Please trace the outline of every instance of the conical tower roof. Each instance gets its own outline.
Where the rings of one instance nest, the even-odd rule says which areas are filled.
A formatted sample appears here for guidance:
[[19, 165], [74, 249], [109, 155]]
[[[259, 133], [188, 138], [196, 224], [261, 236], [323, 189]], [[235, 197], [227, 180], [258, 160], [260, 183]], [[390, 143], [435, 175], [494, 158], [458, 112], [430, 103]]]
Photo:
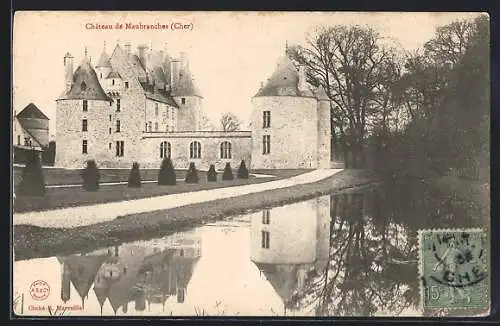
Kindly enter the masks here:
[[107, 256], [105, 255], [92, 255], [90, 256], [71, 256], [67, 258], [67, 263], [71, 272], [70, 273], [71, 276], [70, 279], [82, 300], [87, 296], [90, 289], [94, 281], [96, 275], [103, 262], [104, 262]]
[[311, 96], [310, 92], [304, 92], [299, 89], [299, 75], [297, 67], [294, 64], [285, 54], [284, 56], [280, 58], [274, 72], [261, 89], [260, 88], [255, 97], [272, 96]]
[[103, 50], [103, 51], [100, 56], [100, 57], [96, 66], [96, 68], [111, 68], [111, 66], [110, 59], [105, 50]]
[[102, 100], [111, 101], [111, 99], [104, 91], [100, 84], [96, 73], [91, 64], [89, 59], [85, 56], [81, 63], [74, 73], [73, 76], [73, 83], [71, 89], [60, 96], [58, 100], [70, 99], [93, 100]]
[[49, 120], [49, 119], [35, 104], [31, 103], [30, 103], [19, 113], [15, 116], [19, 119], [40, 119]]

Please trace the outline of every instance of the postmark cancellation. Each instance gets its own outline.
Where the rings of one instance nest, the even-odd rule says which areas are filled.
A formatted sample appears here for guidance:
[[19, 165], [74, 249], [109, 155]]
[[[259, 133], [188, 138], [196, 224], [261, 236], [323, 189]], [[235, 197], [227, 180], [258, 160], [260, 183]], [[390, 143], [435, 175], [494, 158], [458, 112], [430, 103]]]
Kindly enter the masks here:
[[427, 229], [418, 231], [419, 247], [419, 269], [421, 304], [424, 312], [435, 313], [450, 311], [460, 312], [464, 314], [490, 311], [490, 256], [486, 231], [478, 228], [469, 229], [456, 228], [458, 229]]

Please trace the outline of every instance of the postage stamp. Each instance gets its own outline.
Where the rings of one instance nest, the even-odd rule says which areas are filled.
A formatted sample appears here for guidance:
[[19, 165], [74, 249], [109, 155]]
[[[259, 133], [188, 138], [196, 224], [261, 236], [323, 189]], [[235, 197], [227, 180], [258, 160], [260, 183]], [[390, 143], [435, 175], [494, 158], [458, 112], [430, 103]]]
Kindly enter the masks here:
[[421, 282], [421, 302], [424, 309], [440, 310], [445, 309], [489, 309], [490, 290], [489, 286], [490, 268], [490, 258], [487, 243], [487, 233], [481, 229], [441, 229], [435, 230], [419, 230], [419, 270]]

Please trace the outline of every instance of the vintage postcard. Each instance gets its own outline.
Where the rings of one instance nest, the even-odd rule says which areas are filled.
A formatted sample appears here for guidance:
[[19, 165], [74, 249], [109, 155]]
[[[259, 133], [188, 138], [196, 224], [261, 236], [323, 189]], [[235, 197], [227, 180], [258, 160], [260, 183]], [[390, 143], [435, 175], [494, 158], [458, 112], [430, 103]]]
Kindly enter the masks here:
[[490, 25], [488, 13], [337, 12], [122, 12], [16, 11], [13, 30], [12, 185], [12, 317], [137, 316], [267, 316], [282, 317], [485, 316], [490, 314]]

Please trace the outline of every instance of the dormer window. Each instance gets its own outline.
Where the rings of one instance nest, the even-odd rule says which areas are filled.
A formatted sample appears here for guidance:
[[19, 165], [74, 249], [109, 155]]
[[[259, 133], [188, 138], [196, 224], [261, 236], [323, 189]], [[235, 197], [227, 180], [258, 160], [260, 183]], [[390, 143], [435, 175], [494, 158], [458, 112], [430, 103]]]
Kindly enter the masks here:
[[185, 98], [181, 98], [181, 104], [185, 104], [186, 103], [186, 99]]
[[116, 80], [112, 79], [112, 85], [115, 85], [115, 81]]
[[103, 76], [101, 71], [100, 75], [100, 79], [102, 79], [102, 75]]
[[128, 89], [129, 87], [129, 83], [127, 82], [123, 83], [125, 84], [125, 88]]
[[81, 84], [80, 87], [81, 85], [81, 90], [84, 91], [85, 91], [87, 87], [85, 82], [83, 80]]

